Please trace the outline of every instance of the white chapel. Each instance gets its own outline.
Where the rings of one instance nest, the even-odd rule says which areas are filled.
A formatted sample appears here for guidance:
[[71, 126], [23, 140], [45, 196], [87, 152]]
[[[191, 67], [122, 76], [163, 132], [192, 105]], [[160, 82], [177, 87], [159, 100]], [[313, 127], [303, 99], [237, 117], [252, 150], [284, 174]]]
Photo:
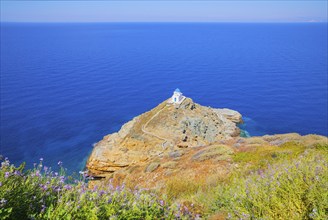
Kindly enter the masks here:
[[182, 93], [178, 87], [173, 93], [173, 97], [172, 95], [170, 102], [171, 100], [171, 103], [178, 104], [182, 103], [182, 102], [185, 98], [186, 97], [182, 95]]

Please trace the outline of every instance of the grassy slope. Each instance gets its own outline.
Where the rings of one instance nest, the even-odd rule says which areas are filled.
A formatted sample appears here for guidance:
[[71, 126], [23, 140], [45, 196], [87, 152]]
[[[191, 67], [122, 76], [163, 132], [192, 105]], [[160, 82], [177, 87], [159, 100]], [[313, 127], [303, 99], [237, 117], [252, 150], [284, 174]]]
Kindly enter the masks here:
[[328, 145], [324, 143], [309, 147], [296, 142], [288, 142], [278, 146], [258, 146], [247, 149], [242, 149], [233, 155], [233, 160], [235, 164], [235, 169], [224, 179], [214, 179], [211, 181], [200, 181], [196, 182], [185, 179], [176, 179], [169, 182], [166, 191], [168, 195], [179, 195], [176, 199], [183, 203], [195, 211], [213, 219], [227, 218], [238, 219], [248, 219], [252, 217], [268, 219], [328, 219]]
[[[164, 190], [157, 192], [152, 190], [140, 191], [132, 191], [113, 187], [110, 183], [103, 188], [87, 189], [83, 178], [79, 180], [65, 177], [63, 173], [56, 174], [41, 166], [24, 173], [22, 168], [16, 168], [5, 161], [2, 164], [0, 172], [0, 219], [23, 219], [27, 217], [33, 217], [38, 219], [102, 219], [115, 216], [119, 219], [153, 219], [164, 218], [169, 219], [181, 217], [188, 219], [195, 218], [199, 215], [204, 218], [215, 219], [248, 219], [252, 218], [275, 219], [328, 219], [328, 147], [326, 139], [319, 139], [315, 136], [308, 136], [299, 141], [290, 141], [277, 146], [269, 145], [260, 138], [247, 139], [248, 145], [240, 148], [232, 154], [228, 150], [230, 162], [234, 168], [226, 175], [208, 175], [204, 172], [199, 174], [198, 179], [190, 179], [183, 175], [178, 178], [172, 178], [167, 181]], [[212, 151], [202, 155], [205, 157], [214, 156]], [[266, 137], [278, 141], [274, 137]], [[200, 161], [206, 163], [210, 161]]]

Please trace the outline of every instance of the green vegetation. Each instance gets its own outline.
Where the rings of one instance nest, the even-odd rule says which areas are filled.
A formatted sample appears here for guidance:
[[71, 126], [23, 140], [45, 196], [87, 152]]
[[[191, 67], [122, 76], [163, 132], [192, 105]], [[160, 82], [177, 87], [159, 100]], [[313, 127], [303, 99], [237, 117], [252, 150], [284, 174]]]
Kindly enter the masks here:
[[7, 159], [1, 163], [0, 178], [0, 219], [100, 219], [155, 219], [164, 218], [171, 219], [177, 216], [188, 219], [190, 214], [188, 211], [180, 212], [179, 208], [168, 203], [149, 191], [145, 190], [130, 190], [122, 186], [115, 187], [109, 183], [105, 188], [100, 188], [88, 189], [85, 175], [82, 171], [80, 180], [72, 178], [67, 178], [64, 174], [63, 169], [58, 173], [43, 165], [41, 159], [40, 164], [36, 165], [34, 169], [24, 172], [24, 164], [19, 167], [10, 164]]
[[223, 212], [228, 213], [227, 216], [231, 218], [246, 219], [254, 218], [273, 219], [328, 219], [328, 163], [327, 154], [323, 155], [311, 151], [307, 151], [295, 160], [286, 160], [282, 163], [272, 165], [268, 165], [267, 170], [259, 169], [253, 173], [245, 177], [235, 178], [229, 183], [220, 185], [216, 191], [217, 196], [213, 210], [215, 212]]
[[287, 142], [279, 146], [260, 146], [254, 147], [244, 152], [239, 152], [234, 155], [234, 161], [242, 166], [242, 167], [247, 166], [247, 169], [254, 169], [267, 167], [266, 166], [271, 163], [274, 163], [288, 159], [296, 158], [299, 154], [303, 153], [306, 148], [305, 146], [296, 142]]
[[194, 205], [196, 212], [201, 214], [201, 216], [212, 219], [328, 219], [328, 151], [327, 144], [317, 144], [309, 146], [305, 146], [297, 142], [287, 142], [279, 146], [257, 146], [242, 150], [232, 155], [234, 162], [235, 168], [228, 176], [219, 178], [214, 175], [210, 175], [205, 178], [201, 177], [196, 181], [185, 178], [169, 180], [166, 187], [166, 192], [171, 200], [173, 197], [181, 202], [190, 201]]
[[[234, 164], [234, 168], [228, 175], [223, 178], [211, 174], [207, 176], [199, 175], [199, 182], [184, 177], [168, 179], [164, 191], [159, 192], [150, 190], [128, 189], [123, 186], [114, 187], [110, 182], [105, 187], [89, 189], [87, 185], [87, 177], [83, 172], [78, 179], [65, 176], [64, 171], [59, 162], [61, 172], [56, 173], [42, 164], [42, 160], [31, 170], [24, 171], [24, 163], [19, 167], [10, 164], [7, 159], [1, 163], [0, 178], [0, 219], [195, 219], [199, 216], [203, 218], [222, 219], [328, 219], [328, 149], [327, 144], [317, 144], [310, 146], [305, 146], [297, 142], [287, 142], [278, 146], [254, 146], [248, 149], [242, 149], [232, 154], [230, 162]], [[221, 156], [222, 147], [209, 152], [203, 152], [197, 156], [211, 156], [212, 151]]]

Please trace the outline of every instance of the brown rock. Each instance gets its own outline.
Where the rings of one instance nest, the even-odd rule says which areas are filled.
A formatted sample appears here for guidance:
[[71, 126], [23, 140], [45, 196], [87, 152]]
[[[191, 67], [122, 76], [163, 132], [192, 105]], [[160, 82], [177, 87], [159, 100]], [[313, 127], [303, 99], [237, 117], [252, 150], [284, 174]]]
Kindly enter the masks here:
[[92, 175], [100, 177], [111, 177], [113, 173], [125, 170], [133, 166], [145, 166], [156, 158], [161, 158], [169, 152], [175, 152], [174, 150], [179, 148], [184, 151], [190, 148], [201, 146], [205, 146], [209, 144], [218, 142], [221, 140], [227, 140], [239, 135], [240, 131], [236, 124], [241, 122], [241, 116], [238, 112], [227, 109], [216, 109], [202, 106], [193, 102], [190, 98], [186, 98], [179, 106], [170, 104], [165, 101], [153, 109], [135, 118], [123, 125], [121, 129], [117, 132], [106, 136], [99, 142], [95, 146], [87, 162], [87, 168]]

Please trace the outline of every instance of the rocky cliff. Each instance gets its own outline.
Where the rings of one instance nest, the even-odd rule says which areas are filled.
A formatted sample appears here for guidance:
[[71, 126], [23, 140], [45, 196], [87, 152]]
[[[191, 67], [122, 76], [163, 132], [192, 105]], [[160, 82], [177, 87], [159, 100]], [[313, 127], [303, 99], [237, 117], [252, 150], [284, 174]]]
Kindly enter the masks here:
[[193, 102], [190, 98], [186, 98], [180, 105], [170, 104], [165, 101], [150, 111], [134, 118], [122, 126], [119, 132], [108, 135], [96, 144], [87, 162], [87, 169], [92, 176], [100, 178], [102, 181], [90, 182], [90, 185], [99, 184], [109, 179], [113, 180], [115, 184], [127, 183], [132, 187], [138, 186], [142, 187], [163, 189], [173, 185], [182, 184], [185, 179], [189, 181], [187, 185], [182, 185], [183, 188], [189, 187], [189, 183], [198, 183], [203, 182], [207, 185], [215, 184], [227, 178], [232, 171], [254, 166], [254, 162], [265, 163], [269, 160], [290, 157], [304, 151], [308, 148], [312, 148], [319, 144], [327, 145], [328, 141], [327, 137], [315, 135], [302, 136], [294, 133], [281, 135], [266, 135], [262, 137], [256, 137], [246, 138], [240, 137], [240, 131], [236, 124], [242, 123], [242, 117], [240, 113], [227, 109], [218, 109], [202, 106]]
[[150, 111], [134, 118], [130, 121], [122, 126], [119, 132], [105, 136], [100, 142], [96, 144], [87, 162], [87, 168], [92, 175], [104, 177], [111, 176], [111, 174], [124, 168], [130, 167], [136, 164], [145, 163], [155, 157], [162, 157], [166, 153], [173, 154], [179, 154], [179, 149], [205, 146], [217, 142], [239, 136], [240, 131], [236, 124], [242, 123], [242, 115], [236, 111], [225, 109], [218, 109], [202, 106], [193, 102], [191, 98], [187, 98], [180, 104], [171, 104], [165, 101]]

